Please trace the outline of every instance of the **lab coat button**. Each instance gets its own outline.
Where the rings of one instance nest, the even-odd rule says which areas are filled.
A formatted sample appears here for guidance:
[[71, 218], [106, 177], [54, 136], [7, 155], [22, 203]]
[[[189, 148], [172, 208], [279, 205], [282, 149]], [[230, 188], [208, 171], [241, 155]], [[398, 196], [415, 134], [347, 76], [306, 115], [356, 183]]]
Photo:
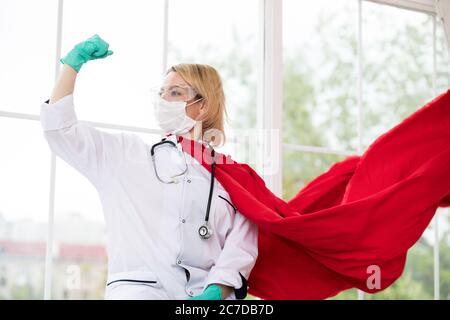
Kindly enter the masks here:
[[177, 264], [181, 264], [181, 260], [177, 260]]
[[191, 180], [189, 179], [186, 181], [189, 183], [191, 183]]
[[184, 219], [182, 219], [182, 223], [185, 223], [186, 220]]
[[189, 291], [189, 295], [192, 296], [193, 296], [193, 291]]

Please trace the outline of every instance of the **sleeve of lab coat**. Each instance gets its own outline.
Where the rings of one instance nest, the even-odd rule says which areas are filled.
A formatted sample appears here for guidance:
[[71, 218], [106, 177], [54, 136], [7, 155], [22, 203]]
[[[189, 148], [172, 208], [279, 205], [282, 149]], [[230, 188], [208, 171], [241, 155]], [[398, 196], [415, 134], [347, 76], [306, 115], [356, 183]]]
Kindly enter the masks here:
[[96, 187], [100, 186], [112, 165], [120, 161], [123, 151], [124, 133], [114, 134], [108, 133], [97, 129], [85, 123], [78, 122], [74, 108], [73, 93], [60, 99], [54, 103], [50, 104], [48, 100], [41, 104], [40, 115], [41, 124], [44, 136], [51, 150], [63, 160], [82, 174]]
[[235, 211], [235, 218], [231, 230], [227, 236], [221, 253], [216, 263], [211, 269], [208, 275], [204, 288], [213, 283], [217, 283], [233, 287], [235, 295], [237, 299], [244, 299], [247, 294], [247, 281], [251, 271], [256, 262], [258, 251], [258, 230], [257, 225], [250, 221], [238, 211]]

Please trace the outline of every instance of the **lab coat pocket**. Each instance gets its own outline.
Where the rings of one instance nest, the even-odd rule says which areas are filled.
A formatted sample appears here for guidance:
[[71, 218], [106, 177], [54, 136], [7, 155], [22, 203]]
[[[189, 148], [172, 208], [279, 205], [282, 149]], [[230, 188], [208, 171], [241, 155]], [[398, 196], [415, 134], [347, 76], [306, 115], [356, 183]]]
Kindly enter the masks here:
[[115, 273], [108, 276], [107, 285], [107, 289], [110, 290], [122, 284], [126, 284], [131, 285], [131, 284], [140, 285], [144, 285], [151, 286], [157, 288], [161, 288], [162, 284], [157, 276], [155, 272], [146, 270], [144, 271], [134, 271]]
[[235, 219], [236, 212], [236, 208], [233, 204], [227, 192], [219, 189], [219, 191], [216, 199], [217, 203], [215, 210], [214, 223], [218, 232], [218, 237], [222, 247], [223, 247], [226, 238], [228, 234], [231, 230]]

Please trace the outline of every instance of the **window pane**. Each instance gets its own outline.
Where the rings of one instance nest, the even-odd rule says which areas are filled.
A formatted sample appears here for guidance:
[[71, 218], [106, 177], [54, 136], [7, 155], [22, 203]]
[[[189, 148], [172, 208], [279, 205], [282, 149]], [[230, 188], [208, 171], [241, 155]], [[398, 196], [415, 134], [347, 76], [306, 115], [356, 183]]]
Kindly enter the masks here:
[[440, 256], [439, 254], [440, 262], [440, 299], [446, 300], [450, 300], [450, 208], [441, 208], [438, 210], [439, 214], [439, 224], [440, 244], [439, 242], [440, 250]]
[[437, 94], [442, 93], [450, 89], [450, 60], [449, 51], [450, 49], [447, 45], [444, 30], [442, 24], [438, 22], [436, 28], [436, 48], [437, 54], [436, 58], [437, 80]]
[[0, 117], [0, 149], [2, 153], [0, 160], [0, 299], [43, 299], [45, 253], [46, 249], [49, 186], [50, 168], [50, 154], [41, 132], [40, 124], [34, 121], [11, 119]]
[[376, 294], [366, 294], [365, 298], [369, 300], [376, 300], [395, 299], [402, 300], [433, 299], [434, 293], [434, 258], [433, 254], [434, 238], [433, 223], [430, 223], [422, 236], [408, 252], [406, 263], [403, 273], [390, 287]]
[[105, 229], [101, 204], [96, 190], [87, 179], [63, 161], [57, 158], [57, 171], [55, 202], [55, 216], [54, 221], [55, 225], [53, 278], [52, 299], [103, 299], [103, 289], [106, 279], [106, 270]]
[[345, 156], [333, 154], [314, 153], [297, 151], [285, 150], [283, 156], [283, 199], [288, 200], [294, 196], [307, 184], [315, 178], [329, 169], [333, 164], [346, 158]]
[[163, 15], [163, 1], [155, 1], [135, 0], [130, 2], [101, 0], [97, 1], [77, 0], [69, 0], [64, 2], [64, 18], [62, 52], [63, 56], [75, 45], [96, 33], [110, 44], [110, 49], [115, 53], [101, 61], [96, 60], [90, 61], [81, 68], [75, 91], [79, 119], [93, 121], [118, 123], [126, 125], [132, 125], [149, 128], [155, 127], [149, 92], [150, 87], [158, 83], [162, 72], [162, 53]]
[[283, 141], [287, 143], [308, 145], [323, 146], [336, 149], [351, 150], [357, 150], [357, 100], [356, 63], [357, 1], [340, 0], [336, 1], [323, 0], [305, 3], [297, 0], [285, 0], [283, 4], [284, 96]]
[[0, 52], [0, 98], [0, 110], [35, 114], [39, 114], [39, 104], [45, 100], [54, 81], [54, 73], [56, 54], [56, 33], [57, 1], [9, 0], [1, 0], [0, 5], [0, 38], [2, 42], [2, 48]]
[[433, 98], [432, 72], [433, 54], [432, 18], [425, 14], [377, 4], [364, 1], [363, 7], [364, 94], [363, 120], [364, 126], [363, 139], [365, 148], [384, 132], [391, 128]]
[[[97, 190], [84, 176], [57, 157], [57, 169], [55, 209], [55, 236], [54, 243], [55, 251], [53, 273], [52, 299], [103, 299], [107, 273], [106, 236], [106, 228], [103, 210]], [[149, 144], [156, 142], [159, 138], [155, 135], [136, 133]], [[116, 133], [119, 131], [101, 128], [102, 131]], [[149, 156], [149, 166], [151, 160]]]
[[[234, 159], [255, 159], [254, 154], [249, 156], [245, 150], [234, 147], [231, 141], [242, 138], [241, 132], [245, 131], [245, 135], [255, 135], [254, 131], [247, 130], [256, 128], [258, 55], [259, 1], [255, 0], [241, 1], [235, 0], [227, 1], [211, 0], [213, 1], [197, 0], [188, 1], [180, 0], [171, 0], [170, 4], [169, 29], [169, 49], [168, 66], [182, 62], [207, 64], [212, 65], [219, 73], [222, 79], [226, 97], [226, 107], [230, 122], [226, 122], [225, 131], [228, 141], [222, 149], [218, 149], [219, 152], [230, 153]], [[247, 154], [238, 154], [242, 152]]]
[[[364, 125], [363, 140], [365, 148], [383, 133], [399, 123], [427, 102], [433, 98], [433, 44], [433, 31], [432, 18], [425, 14], [367, 2], [363, 2], [363, 38], [364, 66], [364, 114], [363, 121]], [[422, 237], [408, 252], [406, 266], [402, 275], [395, 283], [385, 290], [375, 295], [366, 295], [366, 299], [433, 299], [433, 263], [432, 230], [430, 225]]]
[[358, 291], [356, 288], [352, 288], [341, 292], [335, 296], [327, 299], [328, 300], [357, 300], [358, 298]]
[[[287, 200], [291, 199], [307, 184], [315, 178], [326, 171], [335, 163], [344, 159], [346, 156], [331, 154], [311, 153], [298, 151], [286, 150], [283, 156], [283, 199]], [[332, 300], [340, 300], [357, 299], [357, 289], [348, 289], [329, 299]]]

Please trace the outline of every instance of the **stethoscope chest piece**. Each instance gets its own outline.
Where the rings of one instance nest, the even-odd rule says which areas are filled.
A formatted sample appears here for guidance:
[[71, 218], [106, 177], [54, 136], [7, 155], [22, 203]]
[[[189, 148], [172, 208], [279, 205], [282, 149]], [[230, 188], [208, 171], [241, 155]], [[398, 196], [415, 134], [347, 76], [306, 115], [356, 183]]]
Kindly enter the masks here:
[[198, 231], [201, 238], [205, 239], [209, 239], [212, 236], [213, 232], [213, 231], [208, 222], [207, 222], [200, 227]]

